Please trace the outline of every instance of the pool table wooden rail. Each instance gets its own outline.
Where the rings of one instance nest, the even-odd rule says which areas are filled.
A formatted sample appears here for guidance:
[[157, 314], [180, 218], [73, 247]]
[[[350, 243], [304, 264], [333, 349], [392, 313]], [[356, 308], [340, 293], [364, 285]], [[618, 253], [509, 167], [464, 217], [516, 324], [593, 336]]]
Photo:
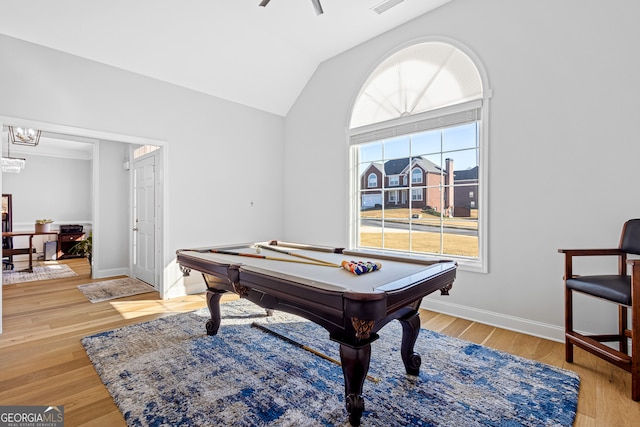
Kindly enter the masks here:
[[[245, 267], [240, 256], [236, 263], [220, 262], [213, 262], [199, 256], [208, 249], [206, 247], [193, 250], [178, 250], [178, 261], [185, 274], [189, 274], [189, 269], [203, 273], [209, 292], [233, 292], [267, 309], [277, 309], [299, 315], [324, 327], [336, 339], [348, 341], [354, 338], [360, 343], [396, 317], [391, 315], [406, 306], [416, 311], [423, 297], [439, 289], [443, 295], [448, 293], [455, 278], [456, 264], [450, 261], [439, 261], [415, 259], [407, 261], [424, 267], [420, 272], [377, 287], [367, 292], [359, 292], [347, 288], [335, 289], [306, 284], [284, 275], [263, 274]], [[341, 248], [316, 247], [272, 241], [269, 244], [330, 253], [340, 253]], [[369, 329], [359, 327], [357, 332], [353, 324], [352, 318], [375, 321]], [[227, 250], [238, 250], [251, 244], [215, 247]], [[393, 256], [378, 256], [377, 259], [404, 262], [406, 260]], [[216, 328], [208, 332], [212, 335], [216, 333], [219, 326], [216, 318], [207, 326]], [[343, 251], [342, 256], [362, 256], [359, 251]], [[373, 272], [355, 279], [366, 281], [367, 275], [377, 273]]]

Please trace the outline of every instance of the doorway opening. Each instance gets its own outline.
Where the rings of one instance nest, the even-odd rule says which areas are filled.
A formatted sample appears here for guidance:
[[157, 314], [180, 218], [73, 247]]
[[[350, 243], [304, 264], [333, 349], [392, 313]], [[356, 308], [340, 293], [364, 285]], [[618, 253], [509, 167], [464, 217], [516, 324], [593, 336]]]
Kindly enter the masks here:
[[[154, 147], [153, 153], [143, 154], [155, 158], [155, 199], [153, 203], [154, 235], [152, 251], [152, 277], [146, 281], [154, 286], [163, 298], [165, 287], [162, 255], [166, 252], [165, 225], [166, 209], [165, 202], [166, 180], [164, 176], [166, 157], [164, 151], [167, 145], [164, 141], [100, 131], [5, 117], [0, 117], [0, 125], [4, 129], [6, 125], [27, 127], [41, 130], [45, 141], [49, 139], [57, 141], [49, 143], [52, 152], [31, 152], [27, 159], [48, 155], [63, 159], [65, 150], [79, 150], [89, 153], [90, 175], [83, 179], [89, 181], [88, 210], [77, 217], [65, 215], [55, 221], [62, 222], [85, 222], [88, 234], [93, 238], [92, 269], [92, 278], [101, 278], [124, 274], [135, 277], [134, 271], [133, 220], [133, 172], [130, 168], [135, 150]], [[55, 171], [51, 171], [51, 179], [42, 182], [42, 193], [55, 193], [56, 184]], [[126, 178], [120, 177], [115, 185], [113, 177], [124, 173]], [[4, 188], [4, 182], [0, 177], [0, 187]], [[32, 194], [30, 198], [37, 199], [38, 194]], [[41, 142], [40, 150], [46, 145]], [[36, 165], [35, 161], [26, 166]]]

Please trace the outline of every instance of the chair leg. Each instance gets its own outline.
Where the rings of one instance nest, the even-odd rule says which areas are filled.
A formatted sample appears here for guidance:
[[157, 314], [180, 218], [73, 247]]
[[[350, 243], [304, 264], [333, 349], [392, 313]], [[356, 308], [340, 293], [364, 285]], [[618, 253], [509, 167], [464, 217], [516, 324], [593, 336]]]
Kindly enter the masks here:
[[640, 363], [637, 357], [632, 359], [632, 373], [631, 371], [632, 378], [631, 382], [632, 394], [632, 400], [636, 401], [640, 401]]
[[625, 331], [628, 330], [628, 310], [626, 306], [619, 305], [618, 308], [619, 313], [618, 314], [619, 319], [618, 320], [619, 329], [618, 334], [620, 338], [619, 347], [619, 351], [623, 353], [628, 354], [628, 346], [627, 339], [625, 335]]
[[568, 334], [573, 331], [573, 324], [572, 301], [572, 291], [565, 284], [565, 358], [568, 363], [573, 363], [573, 345], [568, 338]]
[[638, 340], [640, 339], [640, 320], [638, 317], [640, 310], [637, 306], [633, 309], [632, 317], [633, 315], [636, 319], [632, 319], [631, 340], [631, 384], [632, 400], [636, 401], [640, 401], [640, 344]]
[[632, 399], [635, 401], [640, 401], [640, 313], [640, 266], [637, 261], [632, 261], [631, 298], [632, 302], [631, 309], [631, 358], [631, 377]]

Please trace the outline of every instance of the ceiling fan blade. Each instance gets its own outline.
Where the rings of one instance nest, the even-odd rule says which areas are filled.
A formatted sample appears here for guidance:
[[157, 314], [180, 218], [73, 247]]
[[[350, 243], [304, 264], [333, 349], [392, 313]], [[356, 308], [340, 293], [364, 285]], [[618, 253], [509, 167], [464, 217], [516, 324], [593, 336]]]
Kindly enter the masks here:
[[313, 5], [315, 9], [317, 15], [319, 15], [323, 14], [323, 10], [319, 0], [312, 0]]
[[[323, 10], [319, 0], [311, 0], [315, 10], [317, 16], [323, 14]], [[271, 1], [269, 0], [262, 0], [259, 5], [259, 6], [264, 7]]]

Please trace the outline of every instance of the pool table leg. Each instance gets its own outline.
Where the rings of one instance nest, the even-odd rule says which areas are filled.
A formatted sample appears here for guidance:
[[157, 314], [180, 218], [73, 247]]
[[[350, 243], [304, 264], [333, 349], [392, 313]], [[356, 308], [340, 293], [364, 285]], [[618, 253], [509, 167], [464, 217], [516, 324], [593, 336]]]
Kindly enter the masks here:
[[219, 329], [221, 321], [220, 305], [219, 303], [224, 291], [217, 291], [208, 289], [206, 295], [207, 306], [208, 306], [210, 313], [210, 319], [206, 323], [206, 327], [207, 335], [216, 335]]
[[349, 421], [352, 426], [359, 426], [361, 417], [364, 410], [364, 400], [362, 397], [363, 385], [369, 368], [371, 353], [371, 345], [367, 344], [360, 347], [353, 347], [340, 343], [340, 354], [345, 384], [345, 402], [347, 411], [349, 415]]
[[402, 325], [403, 331], [401, 350], [401, 355], [407, 374], [412, 375], [419, 375], [419, 370], [421, 363], [421, 356], [417, 353], [414, 352], [414, 346], [420, 330], [420, 320], [418, 311], [414, 311], [398, 319]]

